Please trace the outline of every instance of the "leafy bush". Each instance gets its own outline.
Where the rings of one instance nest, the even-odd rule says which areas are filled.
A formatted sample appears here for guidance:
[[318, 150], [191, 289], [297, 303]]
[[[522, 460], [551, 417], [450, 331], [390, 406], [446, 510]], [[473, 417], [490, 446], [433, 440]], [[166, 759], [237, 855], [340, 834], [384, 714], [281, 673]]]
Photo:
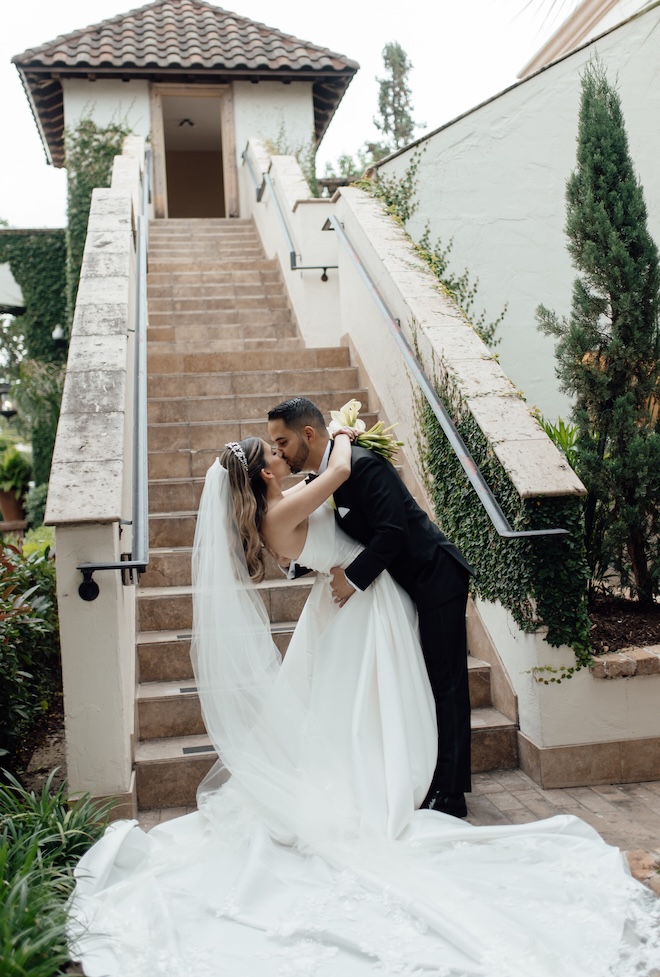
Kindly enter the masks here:
[[25, 557], [31, 556], [33, 554], [48, 555], [50, 551], [54, 551], [55, 545], [55, 527], [45, 526], [43, 524], [28, 531], [23, 538], [22, 547], [22, 552]]
[[[28, 523], [32, 528], [31, 532], [43, 526], [43, 523], [48, 492], [48, 482], [33, 486], [24, 498], [24, 507]], [[53, 532], [53, 543], [54, 541], [54, 530]]]
[[59, 625], [57, 611], [55, 566], [54, 559], [41, 552], [24, 555], [14, 546], [5, 543], [0, 549], [0, 753], [11, 753], [16, 750], [26, 733], [49, 707], [61, 684], [59, 641]]
[[98, 806], [85, 797], [74, 800], [68, 797], [65, 785], [52, 792], [53, 770], [40, 794], [25, 790], [17, 780], [5, 772], [8, 783], [0, 786], [0, 876], [4, 882], [0, 889], [0, 951], [4, 974], [19, 977], [55, 977], [69, 958], [66, 941], [66, 902], [74, 886], [72, 870], [79, 859], [102, 833], [111, 805]]
[[0, 490], [5, 492], [14, 491], [19, 499], [26, 494], [32, 474], [32, 466], [24, 454], [15, 447], [11, 446], [0, 456]]
[[114, 157], [122, 152], [123, 141], [130, 131], [124, 124], [112, 123], [104, 128], [99, 126], [89, 117], [80, 120], [75, 130], [67, 129], [65, 138], [68, 189], [66, 243], [66, 284], [67, 316], [69, 330], [72, 323], [85, 244], [92, 192], [96, 188], [110, 186]]

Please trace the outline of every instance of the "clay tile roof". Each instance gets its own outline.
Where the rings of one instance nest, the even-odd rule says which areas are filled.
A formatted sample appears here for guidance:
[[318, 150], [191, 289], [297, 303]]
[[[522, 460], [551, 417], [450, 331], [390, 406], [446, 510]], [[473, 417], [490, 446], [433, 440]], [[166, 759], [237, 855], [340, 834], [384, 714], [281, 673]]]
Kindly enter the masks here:
[[320, 139], [359, 65], [344, 56], [215, 6], [205, 0], [157, 0], [143, 7], [59, 37], [14, 57], [46, 149], [55, 165], [64, 165], [62, 77], [87, 76], [157, 78], [163, 80], [185, 79], [187, 83], [225, 81], [241, 77], [257, 80], [276, 76], [288, 81], [311, 80], [313, 85], [316, 138]]

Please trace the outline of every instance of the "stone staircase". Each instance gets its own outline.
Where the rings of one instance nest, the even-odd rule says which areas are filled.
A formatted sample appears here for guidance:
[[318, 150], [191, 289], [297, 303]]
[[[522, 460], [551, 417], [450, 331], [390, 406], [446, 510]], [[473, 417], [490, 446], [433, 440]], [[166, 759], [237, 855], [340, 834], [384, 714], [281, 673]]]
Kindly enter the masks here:
[[[138, 591], [138, 742], [136, 752], [136, 777], [139, 809], [194, 805], [196, 787], [216, 758], [203, 726], [189, 655], [192, 619], [190, 564], [196, 512], [206, 471], [225, 442], [252, 434], [267, 438], [266, 413], [271, 406], [294, 393], [309, 395], [325, 413], [354, 397], [368, 404], [368, 391], [359, 388], [357, 368], [350, 365], [348, 348], [306, 349], [301, 342], [276, 262], [265, 259], [255, 227], [249, 220], [156, 220], [150, 226], [148, 363], [150, 564]], [[491, 706], [489, 665], [471, 657], [469, 661], [473, 722], [474, 771], [517, 766], [515, 726]], [[265, 580], [258, 586], [272, 622], [273, 639], [284, 653], [312, 582], [309, 577], [287, 582], [271, 563]], [[366, 423], [377, 418], [365, 411]]]

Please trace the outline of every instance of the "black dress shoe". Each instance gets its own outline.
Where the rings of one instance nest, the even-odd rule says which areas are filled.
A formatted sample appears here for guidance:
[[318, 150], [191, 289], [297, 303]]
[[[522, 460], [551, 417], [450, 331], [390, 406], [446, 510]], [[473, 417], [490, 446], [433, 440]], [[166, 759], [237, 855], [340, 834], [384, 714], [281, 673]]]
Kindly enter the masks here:
[[468, 813], [464, 793], [452, 794], [444, 794], [440, 791], [436, 791], [429, 796], [425, 801], [422, 807], [459, 818], [466, 818]]

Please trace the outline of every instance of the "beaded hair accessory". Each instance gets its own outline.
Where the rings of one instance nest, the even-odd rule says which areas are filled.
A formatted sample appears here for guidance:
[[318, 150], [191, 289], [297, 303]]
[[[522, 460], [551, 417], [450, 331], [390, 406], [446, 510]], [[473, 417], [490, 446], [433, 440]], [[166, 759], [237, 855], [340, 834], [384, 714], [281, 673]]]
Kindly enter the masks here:
[[230, 442], [224, 445], [236, 456], [242, 465], [246, 473], [248, 473], [248, 462], [244, 450], [238, 442]]

